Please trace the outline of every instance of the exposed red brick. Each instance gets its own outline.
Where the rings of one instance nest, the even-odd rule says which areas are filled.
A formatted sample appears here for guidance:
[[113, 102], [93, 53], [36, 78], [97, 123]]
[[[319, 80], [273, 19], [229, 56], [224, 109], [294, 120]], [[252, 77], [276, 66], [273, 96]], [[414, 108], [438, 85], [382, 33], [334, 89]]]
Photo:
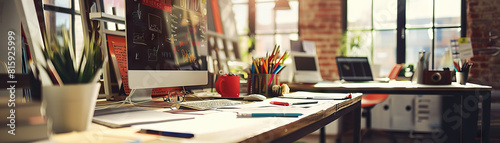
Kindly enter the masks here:
[[475, 57], [471, 58], [472, 62], [473, 60], [475, 64], [476, 63], [482, 61], [486, 61], [487, 59], [483, 56], [473, 56]]
[[342, 25], [341, 18], [341, 0], [301, 0], [299, 10], [300, 11], [299, 16], [299, 27], [301, 30], [301, 35], [298, 39], [315, 41], [316, 45], [319, 63], [321, 67], [320, 71], [322, 75], [325, 80], [334, 80], [339, 77], [336, 75], [337, 70], [336, 65], [334, 60], [337, 55], [338, 48], [340, 44], [342, 31], [341, 29]]

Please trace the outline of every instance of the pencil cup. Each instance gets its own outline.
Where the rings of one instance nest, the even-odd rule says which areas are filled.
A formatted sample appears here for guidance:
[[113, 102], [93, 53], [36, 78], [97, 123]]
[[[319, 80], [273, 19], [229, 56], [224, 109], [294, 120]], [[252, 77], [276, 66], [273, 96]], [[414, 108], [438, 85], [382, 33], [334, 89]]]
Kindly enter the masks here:
[[279, 78], [279, 74], [250, 74], [248, 78], [248, 94], [261, 94], [267, 97], [271, 97], [282, 96], [279, 94], [272, 94], [278, 92], [273, 92], [272, 89], [273, 85], [280, 85]]
[[468, 73], [464, 72], [456, 72], [456, 82], [462, 85], [466, 85], [467, 80], [468, 78]]

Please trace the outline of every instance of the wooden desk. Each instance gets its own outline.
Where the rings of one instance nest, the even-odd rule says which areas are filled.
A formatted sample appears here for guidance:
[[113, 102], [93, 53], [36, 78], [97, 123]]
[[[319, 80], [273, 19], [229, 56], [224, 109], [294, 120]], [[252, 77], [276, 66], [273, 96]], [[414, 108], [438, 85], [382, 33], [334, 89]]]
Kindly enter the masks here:
[[366, 94], [374, 93], [393, 94], [404, 94], [417, 95], [421, 94], [432, 95], [442, 95], [447, 100], [443, 100], [442, 109], [443, 113], [441, 127], [439, 131], [433, 133], [433, 140], [437, 142], [460, 142], [467, 143], [474, 142], [477, 128], [478, 118], [479, 107], [481, 104], [481, 114], [482, 118], [481, 122], [481, 142], [485, 143], [489, 142], [490, 134], [491, 90], [492, 90], [491, 86], [485, 86], [476, 84], [468, 83], [465, 85], [460, 85], [456, 83], [452, 83], [452, 85], [430, 85], [414, 84], [408, 81], [394, 81], [396, 82], [384, 83], [348, 83], [344, 84], [336, 83], [319, 84], [315, 86], [314, 84], [289, 84], [292, 91], [305, 91], [328, 92], [358, 92]]
[[[189, 139], [154, 135], [138, 133], [138, 130], [130, 127], [113, 129], [97, 124], [93, 124], [89, 130], [84, 132], [76, 132], [54, 135], [51, 140], [58, 142], [65, 142], [78, 140], [92, 142], [120, 142], [143, 141], [185, 142], [274, 142], [292, 142], [321, 128], [340, 117], [345, 115], [350, 112], [354, 112], [355, 116], [353, 142], [360, 142], [360, 132], [361, 96], [357, 96], [352, 99], [344, 101], [338, 104], [323, 104], [321, 110], [316, 110], [319, 108], [306, 108], [310, 112], [298, 118], [281, 118], [277, 117], [255, 118], [235, 118], [235, 114], [226, 112], [219, 115], [208, 114], [208, 115], [199, 115], [194, 119], [197, 123], [206, 124], [215, 124], [208, 119], [210, 115], [217, 116], [216, 119], [238, 121], [236, 122], [245, 124], [237, 124], [237, 128], [230, 131], [223, 131], [212, 133], [201, 134]], [[226, 118], [228, 114], [233, 114], [233, 119]], [[229, 123], [221, 123], [225, 126], [234, 127]], [[171, 121], [181, 123], [190, 120], [182, 120], [180, 121]]]

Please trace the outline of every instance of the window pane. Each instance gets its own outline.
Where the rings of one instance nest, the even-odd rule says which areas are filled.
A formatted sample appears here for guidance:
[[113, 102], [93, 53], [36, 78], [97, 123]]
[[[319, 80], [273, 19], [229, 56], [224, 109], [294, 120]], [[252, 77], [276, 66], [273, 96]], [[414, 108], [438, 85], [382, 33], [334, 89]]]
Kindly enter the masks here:
[[233, 5], [234, 4], [241, 3], [248, 3], [248, 0], [232, 0]]
[[45, 16], [46, 29], [48, 33], [56, 33], [59, 35], [61, 35], [61, 29], [64, 24], [65, 28], [69, 30], [71, 24], [70, 19], [70, 14], [61, 13], [59, 12], [46, 11], [44, 12]]
[[371, 1], [361, 0], [348, 0], [347, 3], [347, 9], [348, 23], [347, 27], [349, 30], [362, 29], [371, 29], [371, 23], [372, 19], [371, 18], [372, 12], [371, 5]]
[[373, 15], [374, 21], [373, 25], [375, 29], [396, 29], [397, 23], [396, 18], [397, 20], [397, 0], [374, 0], [373, 8], [374, 6]]
[[410, 64], [416, 65], [418, 59], [419, 53], [419, 51], [424, 50], [428, 54], [431, 48], [431, 42], [432, 30], [430, 29], [417, 29], [415, 30], [407, 30], [406, 33], [406, 60], [405, 60], [407, 65]]
[[441, 28], [435, 30], [436, 34], [435, 43], [435, 56], [434, 54], [435, 60], [435, 66], [437, 69], [441, 69], [444, 67], [448, 67], [453, 70], [452, 65], [452, 60], [450, 50], [450, 41], [453, 40], [460, 38], [460, 28]]
[[[116, 15], [120, 17], [125, 17], [125, 5], [123, 0], [105, 0], [103, 1], [105, 10], [103, 11], [107, 14], [113, 15], [113, 6], [116, 10]], [[118, 29], [116, 26], [116, 23], [110, 22], [106, 22], [108, 31], [109, 30], [112, 30], [125, 29], [125, 25], [121, 24], [118, 25]]]
[[283, 52], [284, 54], [285, 50], [290, 50], [290, 40], [296, 40], [294, 41], [298, 40], [298, 34], [277, 34], [276, 36], [275, 34], [276, 44], [280, 46], [282, 54]]
[[386, 31], [374, 31], [373, 50], [373, 64], [378, 65], [380, 66], [379, 77], [387, 77], [392, 69], [392, 68], [396, 63], [396, 30], [390, 30]]
[[257, 3], [256, 6], [256, 33], [273, 33], [274, 25], [273, 21], [274, 17], [274, 11], [273, 9], [275, 4], [273, 3]]
[[[75, 15], [75, 27], [74, 25], [75, 33], [75, 39], [74, 37], [75, 45], [75, 50], [77, 58], [75, 59], [80, 59], [81, 56], [83, 52], [84, 39], [83, 32], [83, 28], [81, 20], [81, 16], [79, 15]], [[79, 62], [78, 60], [77, 62]]]
[[433, 0], [406, 0], [406, 27], [410, 28], [423, 27], [430, 27], [432, 26], [433, 8]]
[[371, 59], [371, 55], [372, 49], [371, 50], [372, 44], [372, 36], [371, 31], [348, 31], [346, 41], [347, 45], [346, 56], [359, 56], [368, 57], [368, 59]]
[[71, 6], [71, 1], [73, 0], [44, 0], [43, 3], [46, 4], [57, 6], [66, 8], [70, 8]]
[[435, 3], [435, 26], [460, 26], [461, 10], [461, 1], [459, 0], [436, 0]]
[[236, 4], [234, 5], [233, 6], [233, 11], [235, 15], [236, 26], [238, 35], [245, 35], [249, 32], [248, 23], [248, 5], [246, 4]]
[[298, 32], [298, 1], [291, 1], [289, 2], [291, 9], [289, 10], [280, 10], [276, 11], [276, 27], [277, 33], [288, 32], [286, 33], [293, 32]]
[[253, 54], [254, 57], [265, 57], [265, 56], [268, 51], [271, 52], [272, 52], [273, 49], [275, 44], [273, 38], [274, 40], [273, 35], [256, 35], [256, 43], [255, 48], [256, 48]]
[[245, 62], [249, 61], [249, 59], [251, 55], [247, 54], [250, 52], [248, 52], [250, 44], [250, 42], [248, 36], [239, 36], [239, 40], [238, 45], [242, 61]]
[[77, 0], [73, 2], [75, 2], [75, 10], [78, 11], [80, 10], [80, 2], [81, 1]]

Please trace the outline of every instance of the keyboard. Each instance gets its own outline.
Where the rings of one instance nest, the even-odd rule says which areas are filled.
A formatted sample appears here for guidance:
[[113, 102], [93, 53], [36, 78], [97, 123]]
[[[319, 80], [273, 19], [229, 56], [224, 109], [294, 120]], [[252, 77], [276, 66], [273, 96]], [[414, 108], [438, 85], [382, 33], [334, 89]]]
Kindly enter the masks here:
[[189, 101], [180, 103], [181, 109], [182, 107], [198, 110], [205, 110], [212, 109], [225, 106], [229, 106], [242, 104], [244, 103], [240, 101], [236, 101], [225, 99], [214, 99], [216, 100], [211, 100], [193, 101]]

